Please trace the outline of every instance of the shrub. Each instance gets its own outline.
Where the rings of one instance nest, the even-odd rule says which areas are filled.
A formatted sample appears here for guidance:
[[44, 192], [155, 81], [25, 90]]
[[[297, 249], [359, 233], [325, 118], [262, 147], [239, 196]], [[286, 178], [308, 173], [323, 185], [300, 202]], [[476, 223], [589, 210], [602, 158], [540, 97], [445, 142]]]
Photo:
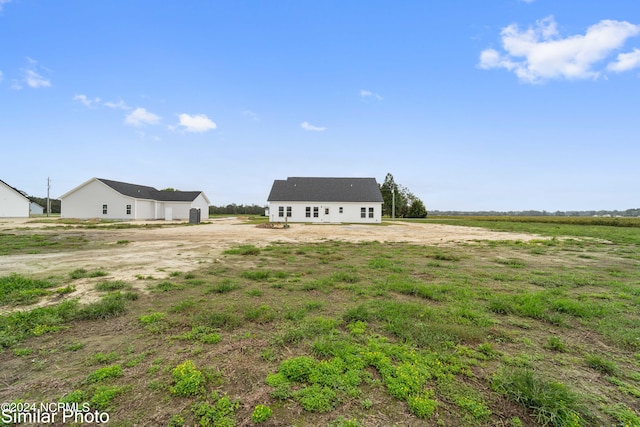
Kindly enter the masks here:
[[209, 426], [218, 427], [232, 427], [236, 425], [235, 414], [240, 405], [237, 400], [231, 400], [227, 395], [220, 397], [214, 391], [211, 396], [213, 403], [206, 402], [201, 402], [193, 406], [193, 413], [199, 421], [199, 425], [205, 427]]
[[302, 356], [294, 358], [285, 360], [280, 364], [279, 371], [281, 373], [290, 380], [296, 382], [307, 382], [316, 362], [314, 358], [307, 356]]
[[197, 395], [204, 391], [205, 377], [201, 371], [197, 370], [194, 364], [191, 360], [187, 360], [174, 368], [172, 372], [172, 376], [175, 383], [174, 386], [170, 387], [170, 392], [175, 395], [185, 397]]
[[412, 413], [420, 418], [426, 419], [431, 417], [437, 408], [437, 401], [431, 399], [433, 392], [427, 392], [420, 395], [414, 396], [409, 397], [407, 400], [409, 408]]
[[92, 373], [87, 377], [87, 381], [91, 383], [99, 382], [119, 377], [123, 375], [122, 368], [120, 365], [111, 365], [106, 367], [98, 369]]
[[298, 401], [304, 409], [311, 412], [329, 412], [335, 407], [338, 402], [336, 392], [329, 387], [316, 384], [309, 386], [293, 393], [294, 397]]
[[270, 407], [262, 404], [257, 405], [252, 413], [251, 418], [255, 423], [261, 423], [265, 421], [272, 415], [272, 411]]
[[99, 386], [94, 393], [90, 400], [91, 406], [99, 410], [104, 410], [108, 409], [111, 402], [114, 398], [125, 391], [125, 387], [111, 386]]

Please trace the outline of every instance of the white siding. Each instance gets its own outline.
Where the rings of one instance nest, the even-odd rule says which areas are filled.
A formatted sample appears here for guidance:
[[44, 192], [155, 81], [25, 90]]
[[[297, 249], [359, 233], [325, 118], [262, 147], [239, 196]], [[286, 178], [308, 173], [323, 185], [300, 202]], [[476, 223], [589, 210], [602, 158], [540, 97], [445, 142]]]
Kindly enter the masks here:
[[44, 208], [38, 204], [34, 202], [30, 202], [30, 214], [39, 215], [45, 214], [44, 213]]
[[[85, 219], [89, 218], [112, 219], [137, 219], [134, 211], [135, 203], [135, 199], [123, 195], [97, 180], [93, 179], [68, 193], [61, 198], [61, 218], [74, 218]], [[126, 215], [126, 205], [132, 205], [132, 211], [130, 215]], [[103, 207], [105, 204], [107, 208], [107, 213], [103, 214]]]
[[192, 207], [190, 202], [186, 202], [164, 201], [164, 208], [172, 208], [172, 220], [189, 220], [189, 209]]
[[136, 199], [134, 203], [135, 209], [135, 219], [140, 220], [151, 219], [155, 219], [155, 201], [142, 199]]
[[[102, 182], [94, 178], [67, 193], [61, 197], [61, 217], [85, 219], [92, 218], [128, 220], [141, 220], [164, 219], [168, 207], [172, 213], [172, 220], [189, 220], [189, 211], [192, 207], [201, 209], [201, 217], [204, 219], [208, 218], [208, 203], [205, 196], [201, 193], [193, 202], [181, 202], [138, 199], [121, 194]], [[127, 215], [127, 205], [131, 205], [131, 213]], [[102, 213], [104, 204], [107, 208], [107, 214]]]
[[30, 201], [21, 194], [17, 192], [12, 188], [0, 181], [0, 217], [29, 217]]
[[[269, 217], [271, 222], [285, 222], [285, 218], [289, 222], [337, 223], [381, 223], [382, 204], [369, 202], [269, 202]], [[291, 207], [291, 216], [287, 218], [287, 208]], [[362, 219], [361, 208], [365, 208], [365, 217]], [[280, 217], [280, 210], [281, 206], [284, 216]], [[370, 217], [370, 210], [373, 209], [373, 218]], [[310, 216], [307, 218], [307, 208], [309, 208]], [[315, 208], [317, 208], [317, 217], [315, 216]]]

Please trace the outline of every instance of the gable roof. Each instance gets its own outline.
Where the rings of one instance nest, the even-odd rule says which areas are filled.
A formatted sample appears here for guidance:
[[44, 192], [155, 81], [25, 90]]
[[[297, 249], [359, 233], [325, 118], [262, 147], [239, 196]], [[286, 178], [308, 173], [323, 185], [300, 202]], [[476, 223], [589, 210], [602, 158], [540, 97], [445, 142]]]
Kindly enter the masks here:
[[161, 191], [152, 187], [104, 179], [100, 178], [96, 178], [96, 179], [123, 195], [135, 198], [164, 201], [193, 202], [202, 192], [200, 191]]
[[0, 183], [4, 184], [5, 186], [14, 191], [24, 198], [28, 200], [28, 198], [25, 193], [21, 191], [16, 188], [11, 186], [5, 182], [1, 180], [0, 179]]
[[62, 195], [59, 199], [63, 199], [72, 193], [81, 188], [94, 181], [98, 181], [114, 190], [122, 195], [134, 198], [141, 199], [170, 202], [193, 202], [201, 193], [208, 205], [210, 202], [206, 195], [201, 191], [160, 191], [153, 187], [116, 181], [100, 178], [91, 178], [91, 179]]
[[329, 178], [307, 177], [290, 177], [285, 180], [275, 180], [267, 201], [302, 201], [325, 202], [377, 202], [382, 203], [383, 199], [378, 185], [375, 178]]

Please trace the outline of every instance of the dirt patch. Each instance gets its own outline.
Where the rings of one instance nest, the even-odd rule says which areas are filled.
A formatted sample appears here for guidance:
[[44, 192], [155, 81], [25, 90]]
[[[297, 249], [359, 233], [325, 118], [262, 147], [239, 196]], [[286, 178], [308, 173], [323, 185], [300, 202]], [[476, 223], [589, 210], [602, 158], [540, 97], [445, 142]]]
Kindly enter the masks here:
[[[132, 228], [124, 229], [102, 228], [82, 229], [84, 236], [95, 243], [100, 243], [100, 249], [62, 251], [53, 253], [0, 256], [0, 276], [14, 273], [39, 276], [65, 275], [78, 268], [108, 271], [108, 280], [122, 280], [132, 283], [139, 277], [165, 278], [173, 271], [186, 272], [197, 268], [205, 263], [221, 262], [222, 251], [235, 246], [251, 244], [262, 248], [274, 242], [299, 243], [310, 243], [328, 241], [360, 242], [364, 241], [397, 242], [425, 245], [442, 245], [481, 240], [523, 240], [540, 239], [537, 235], [489, 231], [485, 229], [437, 224], [394, 222], [387, 226], [350, 224], [292, 224], [287, 228], [267, 228], [246, 223], [236, 217], [212, 220], [196, 226], [186, 226], [178, 223], [156, 228]], [[79, 228], [63, 228], [54, 226], [50, 223], [34, 223], [23, 219], [5, 220], [0, 223], [0, 231], [17, 230], [24, 232], [34, 229], [39, 233], [77, 233]], [[70, 295], [88, 302], [96, 298], [92, 288], [95, 281], [74, 281], [77, 291]]]

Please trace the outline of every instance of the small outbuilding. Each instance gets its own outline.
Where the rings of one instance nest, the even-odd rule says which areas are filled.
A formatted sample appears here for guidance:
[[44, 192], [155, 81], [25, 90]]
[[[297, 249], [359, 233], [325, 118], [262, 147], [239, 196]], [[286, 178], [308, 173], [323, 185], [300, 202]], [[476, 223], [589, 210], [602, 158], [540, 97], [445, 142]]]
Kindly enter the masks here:
[[22, 192], [15, 188], [0, 180], [0, 217], [4, 217], [29, 218], [30, 201]]
[[381, 223], [383, 198], [375, 178], [342, 178], [320, 177], [290, 177], [285, 180], [275, 180], [268, 198], [268, 214], [271, 222], [301, 222], [324, 223]]
[[44, 213], [44, 207], [33, 201], [31, 201], [30, 204], [30, 208], [29, 210], [31, 215], [43, 215]]
[[181, 191], [159, 190], [152, 187], [98, 178], [92, 178], [61, 196], [61, 217], [85, 219], [92, 218], [126, 220], [190, 220], [190, 209], [199, 209], [203, 216], [207, 219], [210, 201], [202, 191]]

